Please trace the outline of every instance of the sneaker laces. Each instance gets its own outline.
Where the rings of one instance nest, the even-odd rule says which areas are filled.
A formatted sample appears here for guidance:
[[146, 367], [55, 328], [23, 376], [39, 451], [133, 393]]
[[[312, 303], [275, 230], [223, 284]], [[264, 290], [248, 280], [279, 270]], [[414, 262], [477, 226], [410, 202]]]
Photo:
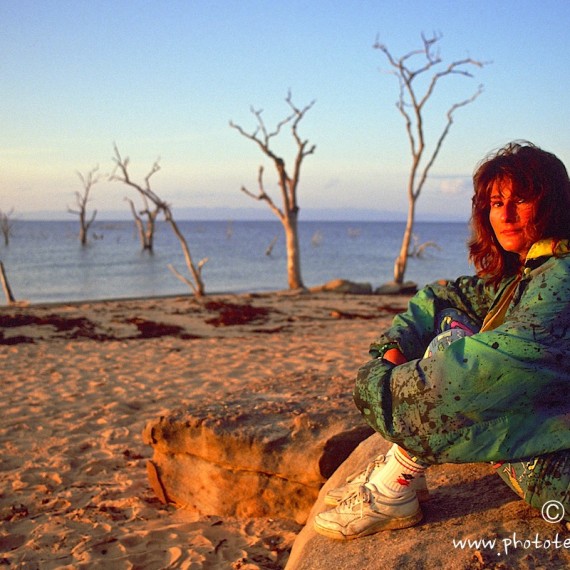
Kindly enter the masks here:
[[341, 507], [345, 507], [348, 509], [352, 509], [355, 505], [360, 505], [360, 518], [363, 518], [364, 514], [364, 505], [372, 503], [372, 492], [369, 488], [364, 485], [360, 485], [358, 489], [341, 500], [337, 509]]

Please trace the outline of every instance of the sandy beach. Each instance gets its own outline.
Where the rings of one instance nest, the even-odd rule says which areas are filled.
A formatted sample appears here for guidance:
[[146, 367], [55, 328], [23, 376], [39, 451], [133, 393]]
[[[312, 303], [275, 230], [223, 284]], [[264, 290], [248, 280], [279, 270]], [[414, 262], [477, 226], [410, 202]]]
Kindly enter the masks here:
[[146, 422], [176, 407], [217, 392], [228, 393], [262, 378], [288, 378], [308, 369], [343, 379], [351, 386], [357, 367], [366, 360], [368, 344], [406, 304], [407, 297], [359, 296], [323, 293], [310, 295], [285, 293], [209, 297], [199, 300], [189, 297], [178, 297], [0, 308], [0, 354], [3, 381], [0, 420], [0, 539], [2, 564], [10, 568], [145, 568], [225, 568], [260, 569], [283, 568], [300, 526], [292, 521], [268, 519], [230, 519], [213, 516], [204, 517], [160, 503], [147, 480], [146, 463], [153, 451], [140, 438]]

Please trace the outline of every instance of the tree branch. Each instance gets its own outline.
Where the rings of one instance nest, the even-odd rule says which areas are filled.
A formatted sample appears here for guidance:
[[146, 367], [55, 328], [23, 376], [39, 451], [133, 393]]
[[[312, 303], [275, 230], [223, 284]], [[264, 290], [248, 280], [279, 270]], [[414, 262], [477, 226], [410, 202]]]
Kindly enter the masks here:
[[437, 157], [445, 139], [446, 138], [453, 123], [453, 115], [456, 110], [474, 101], [484, 91], [481, 84], [475, 94], [474, 93], [471, 97], [453, 105], [447, 112], [447, 122], [437, 141], [434, 151], [431, 156], [423, 171], [420, 181], [414, 194], [414, 199], [417, 199], [425, 183], [429, 172]]
[[[151, 200], [155, 205], [161, 209], [167, 208], [168, 204], [159, 198], [152, 190], [150, 186], [150, 178], [160, 170], [159, 159], [154, 162], [149, 172], [144, 179], [145, 183], [144, 187], [136, 183], [131, 180], [128, 172], [128, 168], [130, 160], [129, 157], [122, 158], [116, 143], [114, 146], [115, 156], [112, 158], [115, 163], [115, 168], [109, 180], [122, 182], [138, 191], [143, 197]], [[122, 174], [116, 175], [117, 170]]]
[[265, 191], [263, 181], [263, 177], [264, 167], [260, 165], [258, 173], [258, 193], [257, 195], [248, 190], [245, 186], [241, 186], [241, 191], [250, 197], [259, 201], [265, 201], [277, 217], [282, 220], [284, 218], [284, 214], [282, 210], [274, 203], [272, 199]]

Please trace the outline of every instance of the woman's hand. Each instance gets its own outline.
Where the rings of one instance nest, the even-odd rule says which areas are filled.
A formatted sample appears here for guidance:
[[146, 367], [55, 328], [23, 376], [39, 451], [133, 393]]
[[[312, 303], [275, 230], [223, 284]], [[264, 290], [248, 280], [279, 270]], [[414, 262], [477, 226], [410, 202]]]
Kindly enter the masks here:
[[398, 348], [393, 348], [384, 353], [383, 359], [397, 366], [406, 363], [407, 361], [406, 357], [403, 354]]

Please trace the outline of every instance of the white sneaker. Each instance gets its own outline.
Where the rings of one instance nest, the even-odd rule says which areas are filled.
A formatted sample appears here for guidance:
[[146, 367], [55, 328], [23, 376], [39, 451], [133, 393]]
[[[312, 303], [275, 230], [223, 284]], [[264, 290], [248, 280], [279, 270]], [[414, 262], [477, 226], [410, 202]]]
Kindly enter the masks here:
[[350, 540], [373, 534], [383, 530], [403, 529], [417, 524], [423, 517], [415, 492], [410, 491], [400, 497], [394, 498], [385, 496], [365, 486], [360, 486], [358, 490], [344, 499], [333, 509], [320, 513], [315, 517], [314, 528], [320, 534], [338, 540]]
[[[377, 470], [381, 470], [385, 465], [389, 457], [380, 455], [369, 463], [365, 469], [357, 473], [351, 475], [346, 479], [345, 484], [340, 487], [330, 489], [325, 496], [324, 503], [329, 506], [337, 506], [341, 500], [357, 491], [359, 487], [368, 483], [373, 472]], [[424, 502], [429, 500], [429, 492], [424, 472], [412, 481], [409, 489], [415, 491], [419, 502]]]

